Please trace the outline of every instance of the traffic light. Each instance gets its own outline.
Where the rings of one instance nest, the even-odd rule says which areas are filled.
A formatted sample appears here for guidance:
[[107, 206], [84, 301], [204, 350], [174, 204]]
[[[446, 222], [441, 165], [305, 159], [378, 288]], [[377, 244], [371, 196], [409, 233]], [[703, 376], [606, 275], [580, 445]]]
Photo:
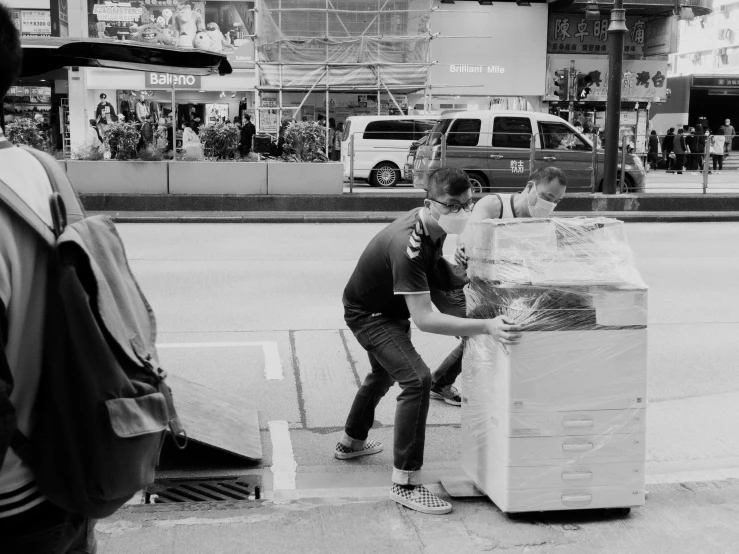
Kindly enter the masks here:
[[586, 101], [591, 91], [591, 87], [593, 83], [592, 77], [588, 74], [578, 74], [577, 79], [577, 88], [576, 101]]
[[554, 72], [554, 95], [558, 97], [561, 100], [568, 100], [569, 96], [569, 71], [566, 69], [561, 69]]

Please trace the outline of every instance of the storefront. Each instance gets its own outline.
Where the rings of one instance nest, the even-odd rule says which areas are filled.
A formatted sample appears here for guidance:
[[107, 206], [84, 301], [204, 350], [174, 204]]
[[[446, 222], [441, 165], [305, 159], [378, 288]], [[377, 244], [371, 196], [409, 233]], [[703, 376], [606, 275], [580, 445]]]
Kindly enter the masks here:
[[[608, 88], [608, 17], [589, 21], [584, 14], [566, 14], [552, 13], [549, 18], [547, 48], [548, 52], [544, 101], [549, 103], [549, 112], [574, 122], [579, 121], [588, 133], [594, 128], [602, 129], [605, 125]], [[670, 32], [670, 27], [644, 17], [627, 16], [623, 64], [620, 136], [635, 145], [640, 152], [645, 150], [649, 124], [649, 111], [652, 105], [667, 101], [666, 75], [669, 68], [666, 55], [648, 56], [648, 40], [657, 43], [666, 42], [658, 35]]]
[[[68, 120], [68, 86], [66, 72], [58, 71], [19, 80], [10, 90], [3, 101], [3, 116], [6, 124], [18, 118], [34, 119], [44, 132], [52, 148], [61, 150], [64, 146], [65, 124]], [[66, 1], [52, 0], [3, 0], [3, 4], [8, 7], [14, 24], [22, 37], [39, 37], [66, 36], [68, 32], [66, 6]]]
[[178, 129], [183, 123], [197, 120], [198, 126], [211, 122], [240, 120], [247, 114], [256, 115], [255, 20], [255, 2], [251, 0], [210, 0], [206, 1], [144, 0], [121, 2], [109, 0], [85, 0], [87, 4], [87, 33], [89, 37], [173, 46], [187, 50], [195, 48], [226, 53], [233, 70], [231, 75], [186, 76], [134, 71], [71, 68], [69, 73], [71, 90], [70, 115], [73, 149], [92, 141], [90, 119], [96, 119], [96, 108], [103, 93], [116, 112], [116, 116], [132, 117], [141, 92], [149, 109], [156, 116], [168, 117], [174, 109]]
[[466, 2], [453, 4], [439, 4], [431, 16], [431, 28], [435, 37], [431, 43], [431, 66], [426, 90], [411, 96], [411, 104], [419, 108], [424, 105], [434, 112], [450, 109], [488, 109], [539, 110], [544, 92], [543, 76], [546, 66], [546, 37], [548, 4], [533, 4], [521, 7], [514, 3], [496, 3], [493, 7]]

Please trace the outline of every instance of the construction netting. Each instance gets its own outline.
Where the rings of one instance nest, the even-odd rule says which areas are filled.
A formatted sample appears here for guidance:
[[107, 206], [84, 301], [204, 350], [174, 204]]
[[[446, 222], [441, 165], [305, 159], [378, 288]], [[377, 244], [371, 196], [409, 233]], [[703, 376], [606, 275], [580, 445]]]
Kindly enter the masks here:
[[381, 84], [393, 88], [404, 87], [415, 90], [425, 87], [430, 58], [430, 21], [432, 0], [263, 0], [260, 18], [261, 27], [257, 41], [262, 86], [273, 86], [277, 88], [308, 88], [317, 83], [320, 88], [376, 87]]

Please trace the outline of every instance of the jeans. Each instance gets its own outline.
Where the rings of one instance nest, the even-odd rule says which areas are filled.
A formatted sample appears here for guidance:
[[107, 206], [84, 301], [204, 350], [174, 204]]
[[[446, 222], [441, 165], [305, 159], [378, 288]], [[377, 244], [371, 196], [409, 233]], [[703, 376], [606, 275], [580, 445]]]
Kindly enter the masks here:
[[[453, 384], [461, 373], [462, 369], [462, 358], [464, 350], [464, 338], [444, 360], [440, 365], [432, 374], [432, 389], [440, 389]], [[441, 313], [458, 317], [466, 317], [466, 303], [463, 289], [459, 289], [449, 292], [431, 291], [432, 300]]]
[[379, 315], [375, 317], [369, 316], [358, 323], [354, 322], [349, 326], [360, 344], [368, 353], [371, 369], [357, 393], [346, 421], [345, 434], [341, 441], [346, 447], [358, 449], [363, 447], [375, 418], [375, 408], [394, 382], [398, 382], [402, 391], [397, 399], [394, 433], [394, 466], [392, 481], [398, 485], [419, 484], [420, 470], [423, 464], [426, 422], [429, 406], [429, 396], [431, 384], [430, 370], [415, 349], [410, 338], [410, 321], [393, 319]]
[[722, 155], [712, 154], [713, 160], [713, 169], [714, 171], [723, 169], [723, 160], [724, 156]]
[[0, 518], [0, 550], [5, 554], [95, 554], [97, 549], [94, 534], [94, 520], [66, 512], [47, 501], [25, 512], [6, 518]]

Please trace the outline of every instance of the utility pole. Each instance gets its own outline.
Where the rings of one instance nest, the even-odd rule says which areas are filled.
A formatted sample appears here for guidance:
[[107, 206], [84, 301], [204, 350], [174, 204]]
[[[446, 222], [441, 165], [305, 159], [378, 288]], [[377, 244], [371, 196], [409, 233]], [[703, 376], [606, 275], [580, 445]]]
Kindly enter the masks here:
[[609, 58], [608, 89], [606, 111], [605, 150], [603, 194], [615, 194], [617, 189], [618, 167], [618, 156], [622, 79], [623, 51], [625, 35], [628, 31], [625, 22], [625, 10], [623, 6], [623, 0], [614, 0], [614, 6], [611, 12], [610, 23], [608, 30], [609, 38]]

